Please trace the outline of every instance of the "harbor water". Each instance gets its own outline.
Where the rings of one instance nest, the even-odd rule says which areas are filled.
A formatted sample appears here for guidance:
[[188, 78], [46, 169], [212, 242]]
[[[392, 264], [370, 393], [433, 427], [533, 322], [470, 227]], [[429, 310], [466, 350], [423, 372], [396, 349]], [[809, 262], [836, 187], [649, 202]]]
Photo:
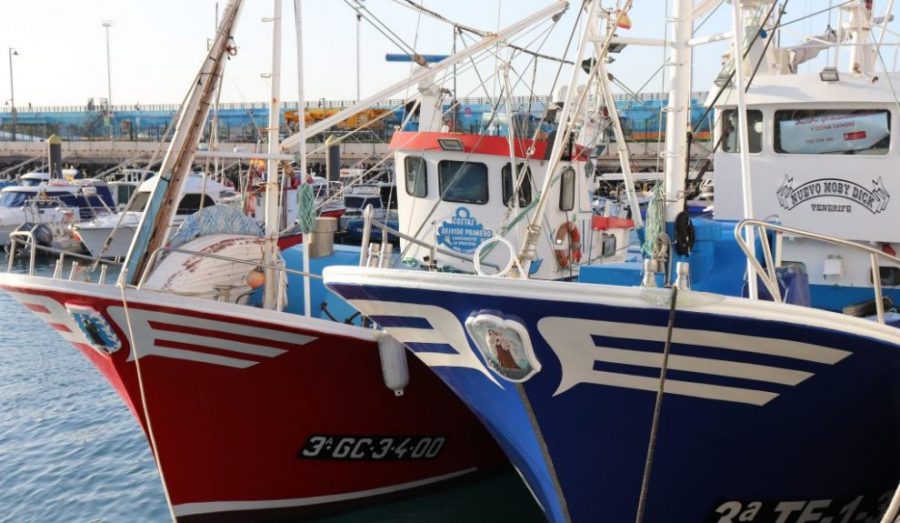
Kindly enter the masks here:
[[[0, 342], [0, 522], [170, 522], [163, 489], [148, 444], [135, 419], [99, 372], [52, 329], [4, 292], [0, 292], [0, 316], [2, 323]], [[456, 521], [538, 523], [545, 519], [514, 472], [433, 494], [390, 504], [381, 504], [322, 520], [329, 523], [372, 522], [435, 523]], [[40, 274], [51, 275], [52, 264], [37, 267]], [[7, 267], [6, 253], [0, 253], [0, 271]]]

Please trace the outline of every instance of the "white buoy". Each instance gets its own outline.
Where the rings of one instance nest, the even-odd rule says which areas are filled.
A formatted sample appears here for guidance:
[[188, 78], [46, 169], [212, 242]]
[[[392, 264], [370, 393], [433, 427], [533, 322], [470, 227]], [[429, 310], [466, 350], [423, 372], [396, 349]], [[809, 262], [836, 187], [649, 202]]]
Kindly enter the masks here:
[[409, 372], [406, 351], [405, 347], [399, 342], [387, 333], [382, 332], [377, 335], [379, 353], [384, 383], [389, 389], [393, 390], [396, 396], [401, 396], [409, 382]]

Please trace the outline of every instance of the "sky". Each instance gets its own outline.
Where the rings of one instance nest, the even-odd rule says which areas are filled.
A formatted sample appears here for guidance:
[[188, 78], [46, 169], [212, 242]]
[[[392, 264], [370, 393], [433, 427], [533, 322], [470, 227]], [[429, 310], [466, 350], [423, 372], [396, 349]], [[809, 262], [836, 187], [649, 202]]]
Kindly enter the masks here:
[[[15, 49], [19, 54], [12, 59], [16, 106], [84, 105], [88, 99], [107, 97], [106, 33], [101, 21], [109, 20], [110, 62], [113, 105], [180, 103], [206, 52], [207, 40], [213, 35], [216, 4], [224, 10], [225, 0], [0, 0], [0, 50]], [[357, 83], [356, 65], [357, 23], [355, 12], [344, 0], [303, 0], [304, 87], [307, 99], [356, 99]], [[273, 0], [246, 0], [235, 36], [240, 52], [228, 62], [221, 100], [225, 102], [261, 102], [269, 98], [272, 42], [271, 23], [262, 20], [273, 15]], [[417, 13], [396, 0], [365, 0], [365, 6], [403, 41], [421, 53], [449, 54], [454, 39], [450, 26]], [[493, 31], [549, 4], [551, 0], [415, 0], [459, 23]], [[384, 54], [400, 50], [365, 20], [360, 24], [360, 84], [363, 97], [408, 75], [410, 64], [385, 63]], [[649, 81], [644, 92], [658, 92], [665, 86], [658, 71], [664, 55], [660, 48], [629, 46], [609, 68], [612, 74], [634, 91]], [[543, 23], [516, 39], [516, 43], [536, 45], [546, 37], [540, 51], [560, 57], [572, 30], [579, 2], [574, 2], [557, 24]], [[297, 59], [292, 0], [283, 1], [282, 101], [297, 100]], [[621, 35], [662, 39], [666, 24], [666, 0], [635, 0], [630, 16], [634, 27]], [[525, 79], [515, 87], [516, 94], [549, 94], [558, 65], [540, 60], [536, 72], [527, 57], [519, 57], [512, 65]], [[719, 69], [724, 42], [695, 50], [694, 90], [708, 90]], [[469, 74], [459, 76], [459, 96], [496, 95], [498, 88], [496, 80], [488, 80], [483, 88], [469, 66]], [[792, 33], [783, 36], [788, 42], [805, 34], [820, 34], [829, 21], [827, 13], [791, 24]], [[784, 20], [792, 20], [839, 2], [835, 0], [793, 0]], [[731, 6], [725, 5], [709, 18], [697, 35], [729, 30]], [[10, 98], [9, 62], [0, 67], [0, 99]], [[493, 58], [479, 62], [479, 74], [486, 79], [497, 69]], [[876, 13], [882, 13], [888, 1], [876, 0]], [[616, 0], [603, 0], [603, 6], [613, 6]], [[568, 78], [568, 69], [562, 70], [562, 78]]]

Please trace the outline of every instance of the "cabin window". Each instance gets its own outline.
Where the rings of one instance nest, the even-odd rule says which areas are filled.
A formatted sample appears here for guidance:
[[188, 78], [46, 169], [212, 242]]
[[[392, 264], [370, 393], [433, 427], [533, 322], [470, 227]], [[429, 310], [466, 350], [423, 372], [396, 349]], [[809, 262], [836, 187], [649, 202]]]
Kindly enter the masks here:
[[444, 160], [438, 163], [439, 186], [442, 201], [472, 204], [486, 204], [488, 200], [488, 170], [486, 164], [480, 163]]
[[888, 110], [782, 110], [775, 112], [775, 122], [774, 131], [776, 152], [787, 154], [852, 154], [885, 155], [889, 152], [890, 138], [890, 115]]
[[0, 198], [0, 207], [14, 208], [15, 207], [22, 207], [27, 199], [27, 193], [10, 191], [8, 192], [3, 192]]
[[[516, 168], [516, 172], [521, 178], [518, 195], [518, 204], [521, 208], [531, 203], [532, 199], [532, 189], [533, 183], [530, 168], [526, 167], [523, 172], [521, 163]], [[506, 164], [502, 170], [502, 195], [504, 204], [508, 207], [512, 207], [512, 199], [516, 186], [516, 181], [511, 168], [511, 164]]]
[[414, 197], [427, 197], [427, 166], [423, 157], [407, 156], [404, 161], [406, 184], [406, 190], [408, 194]]
[[[740, 153], [740, 144], [738, 134], [738, 123], [737, 119], [738, 115], [737, 111], [733, 109], [729, 109], [722, 112], [722, 147], [723, 151], [731, 153]], [[762, 151], [763, 131], [763, 116], [761, 111], [757, 110], [747, 110], [747, 117], [748, 137], [749, 153], [758, 153]]]
[[39, 192], [33, 196], [32, 201], [38, 208], [54, 208], [63, 205], [71, 207], [79, 206], [79, 202], [77, 198], [70, 193], [57, 191], [48, 193], [44, 192]]
[[139, 212], [143, 211], [147, 204], [150, 198], [151, 192], [147, 191], [142, 191], [137, 193], [131, 201], [126, 210], [128, 212]]
[[[190, 215], [200, 210], [201, 206], [201, 194], [187, 194], [180, 201], [176, 214], [179, 215]], [[203, 201], [202, 206], [203, 208], [210, 207], [215, 205], [215, 201], [207, 195], [203, 195]]]
[[116, 197], [119, 204], [123, 204], [129, 200], [135, 189], [133, 185], [119, 185], [116, 189]]
[[575, 171], [570, 167], [563, 171], [560, 177], [560, 189], [559, 210], [566, 212], [574, 210], [575, 198]]

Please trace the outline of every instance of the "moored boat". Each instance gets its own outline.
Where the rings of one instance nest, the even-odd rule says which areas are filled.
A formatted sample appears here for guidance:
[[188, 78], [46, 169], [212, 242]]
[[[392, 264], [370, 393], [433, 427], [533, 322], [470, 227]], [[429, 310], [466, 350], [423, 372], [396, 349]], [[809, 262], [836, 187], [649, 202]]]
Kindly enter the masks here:
[[[486, 422], [552, 521], [879, 521], [900, 481], [900, 366], [900, 331], [886, 301], [900, 266], [887, 171], [897, 165], [896, 138], [888, 123], [899, 115], [889, 85], [899, 80], [895, 73], [874, 73], [872, 2], [843, 3], [840, 34], [851, 40], [850, 70], [795, 75], [797, 50], [780, 49], [774, 3], [749, 0], [735, 3], [732, 56], [749, 57], [723, 70], [717, 136], [715, 221], [691, 220], [685, 206], [687, 104], [690, 84], [690, 46], [706, 39], [693, 36], [693, 20], [706, 14], [714, 3], [675, 0], [668, 42], [671, 92], [667, 112], [666, 177], [657, 231], [647, 230], [647, 257], [640, 262], [580, 267], [579, 282], [529, 281], [534, 241], [510, 249], [508, 278], [373, 268], [328, 267], [325, 283], [425, 361]], [[603, 62], [620, 13], [600, 17], [591, 1], [583, 45], [595, 45], [595, 63]], [[407, 192], [421, 185], [398, 165], [398, 178]], [[535, 237], [543, 235], [545, 215], [527, 216]], [[551, 157], [548, 172], [563, 168]], [[759, 70], [749, 86], [744, 73]], [[599, 82], [606, 72], [594, 67]]]
[[[265, 215], [265, 235], [241, 211], [216, 205], [191, 217], [172, 235], [169, 230], [207, 114], [226, 54], [235, 50], [231, 36], [242, 0], [228, 1], [218, 31], [179, 116], [174, 135], [116, 284], [105, 282], [106, 270], [91, 282], [83, 281], [92, 275], [76, 266], [62, 278], [62, 260], [54, 277], [14, 274], [0, 275], [0, 286], [61, 334], [98, 367], [138, 419], [154, 454], [175, 520], [262, 521], [309, 518], [351, 506], [436, 488], [507, 467], [507, 460], [474, 415], [421, 363], [407, 360], [403, 348], [368, 325], [322, 285], [319, 275], [326, 264], [359, 262], [360, 250], [328, 249], [327, 227], [303, 229], [309, 241], [284, 251], [278, 251], [280, 177], [277, 124], [270, 125]], [[464, 59], [527, 26], [520, 22], [459, 53], [456, 60]], [[278, 51], [274, 51], [272, 115], [278, 115]], [[565, 8], [559, 3], [538, 11], [531, 20], [549, 18]], [[314, 209], [306, 209], [300, 222], [314, 226]], [[277, 9], [272, 23], [278, 36], [281, 17]], [[334, 115], [343, 121], [354, 107]]]

